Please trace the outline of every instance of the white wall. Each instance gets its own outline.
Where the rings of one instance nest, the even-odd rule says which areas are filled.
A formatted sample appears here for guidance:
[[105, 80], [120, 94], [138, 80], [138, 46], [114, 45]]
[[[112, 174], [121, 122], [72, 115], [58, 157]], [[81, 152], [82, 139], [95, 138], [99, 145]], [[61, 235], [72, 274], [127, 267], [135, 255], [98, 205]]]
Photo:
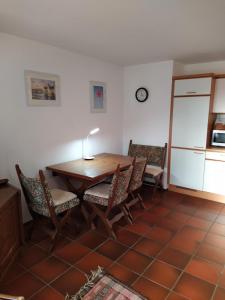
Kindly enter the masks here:
[[[19, 163], [27, 176], [35, 176], [39, 168], [44, 169], [47, 165], [71, 160], [82, 157], [82, 140], [90, 130], [96, 127], [100, 127], [100, 133], [92, 137], [92, 153], [108, 152], [121, 153], [122, 147], [123, 68], [117, 66], [40, 43], [0, 33], [0, 89], [1, 93], [0, 124], [1, 143], [0, 150], [0, 176], [7, 176], [13, 184], [18, 184], [14, 167], [15, 163]], [[25, 69], [35, 71], [59, 74], [61, 82], [61, 107], [27, 107], [26, 102], [24, 80], [24, 73]], [[92, 80], [107, 82], [107, 114], [90, 114], [89, 82]], [[27, 220], [28, 214], [24, 209], [24, 219]]]
[[182, 74], [192, 74], [209, 73], [224, 74], [225, 72], [225, 61], [212, 61], [214, 62], [200, 63], [192, 64], [188, 64], [184, 65], [184, 73]]
[[[166, 62], [154, 63], [142, 65], [130, 66], [125, 68], [124, 75], [124, 129], [123, 150], [124, 154], [127, 153], [129, 141], [131, 139], [136, 143], [151, 145], [158, 145], [162, 146], [166, 142], [168, 142], [169, 132], [170, 105], [171, 97], [171, 89], [173, 70], [173, 61], [167, 61]], [[150, 93], [150, 97], [146, 102], [142, 103], [137, 102], [135, 98], [135, 90], [142, 86], [146, 87]]]

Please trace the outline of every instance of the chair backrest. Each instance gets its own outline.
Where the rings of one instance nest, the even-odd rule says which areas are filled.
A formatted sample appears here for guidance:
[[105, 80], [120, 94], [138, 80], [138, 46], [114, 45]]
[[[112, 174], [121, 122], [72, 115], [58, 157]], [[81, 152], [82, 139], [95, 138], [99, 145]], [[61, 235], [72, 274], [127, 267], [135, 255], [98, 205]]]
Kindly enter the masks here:
[[133, 169], [133, 165], [132, 165], [127, 169], [123, 171], [120, 171], [120, 165], [118, 165], [111, 184], [111, 195], [112, 203], [109, 203], [109, 206], [112, 206], [118, 204], [122, 202], [127, 199], [128, 193], [128, 189], [132, 173]]
[[166, 155], [167, 149], [167, 143], [165, 143], [164, 147], [147, 145], [135, 144], [132, 143], [132, 140], [130, 140], [128, 152], [128, 155], [132, 157], [142, 157], [147, 158], [147, 164], [151, 164], [152, 165], [161, 167], [163, 170], [165, 166]]
[[49, 197], [47, 200], [46, 198], [44, 189], [40, 179], [36, 178], [30, 178], [25, 176], [22, 172], [19, 166], [20, 165], [15, 165], [16, 169], [19, 180], [25, 197], [26, 202], [31, 213], [31, 215], [33, 211], [39, 214], [47, 216], [49, 215], [49, 206], [52, 206], [53, 201], [52, 200], [50, 192], [49, 193]]
[[141, 187], [141, 186], [143, 182], [144, 175], [147, 161], [147, 158], [142, 158], [137, 159], [136, 156], [133, 162], [133, 170], [129, 186], [129, 192], [135, 191], [136, 190]]

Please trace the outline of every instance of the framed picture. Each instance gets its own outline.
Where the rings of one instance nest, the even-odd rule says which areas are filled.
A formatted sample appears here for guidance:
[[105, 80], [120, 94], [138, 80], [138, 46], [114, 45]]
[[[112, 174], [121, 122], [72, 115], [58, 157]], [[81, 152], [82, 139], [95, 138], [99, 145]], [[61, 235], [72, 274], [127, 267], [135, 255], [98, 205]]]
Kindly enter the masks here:
[[59, 84], [59, 76], [53, 74], [43, 73], [25, 70], [25, 82], [27, 98], [27, 104], [30, 106], [59, 106], [60, 104]]
[[90, 100], [91, 112], [94, 113], [102, 113], [106, 112], [106, 84], [102, 82], [92, 81], [90, 81]]

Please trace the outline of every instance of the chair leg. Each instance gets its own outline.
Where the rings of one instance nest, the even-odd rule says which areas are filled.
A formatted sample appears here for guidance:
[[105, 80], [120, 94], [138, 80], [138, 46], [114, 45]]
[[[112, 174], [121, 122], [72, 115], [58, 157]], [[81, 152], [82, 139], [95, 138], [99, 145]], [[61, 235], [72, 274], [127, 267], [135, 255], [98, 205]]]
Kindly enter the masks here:
[[99, 216], [99, 217], [103, 223], [106, 229], [108, 234], [114, 238], [112, 239], [117, 239], [116, 235], [112, 228], [112, 226], [104, 212], [97, 207], [94, 203], [90, 203], [89, 201], [89, 204], [95, 213], [95, 215]]
[[128, 224], [132, 224], [133, 223], [131, 218], [130, 217], [129, 213], [128, 212], [125, 207], [125, 205], [121, 204], [119, 206], [121, 211], [122, 211], [123, 214]]
[[132, 222], [133, 224], [133, 218], [131, 214], [130, 210], [126, 202], [124, 205], [125, 210], [126, 208], [127, 214], [128, 214], [130, 219]]
[[146, 209], [144, 202], [139, 192], [137, 194], [138, 200], [139, 198], [140, 207], [144, 209]]

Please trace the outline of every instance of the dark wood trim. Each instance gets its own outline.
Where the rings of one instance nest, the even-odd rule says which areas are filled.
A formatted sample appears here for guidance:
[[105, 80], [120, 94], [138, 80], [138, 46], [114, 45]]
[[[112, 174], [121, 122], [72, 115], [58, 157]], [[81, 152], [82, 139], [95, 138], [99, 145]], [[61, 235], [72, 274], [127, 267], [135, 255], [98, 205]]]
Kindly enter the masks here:
[[210, 104], [209, 109], [208, 121], [207, 134], [206, 147], [209, 147], [211, 143], [211, 133], [215, 122], [216, 116], [217, 115], [213, 114], [214, 97], [215, 93], [215, 89], [216, 79], [212, 77], [211, 88]]
[[187, 75], [183, 75], [173, 76], [173, 80], [177, 80], [188, 79], [203, 78], [209, 77], [213, 77], [216, 75], [213, 73], [203, 73], [205, 74], [201, 74]]
[[213, 159], [205, 158], [205, 160], [214, 161], [222, 162], [225, 163], [225, 160]]
[[169, 190], [175, 192], [182, 194], [196, 197], [209, 200], [218, 202], [223, 203], [225, 203], [225, 196], [218, 194], [216, 194], [208, 192], [188, 189], [180, 187], [178, 187], [174, 185], [170, 184], [168, 187]]
[[196, 151], [205, 152], [206, 150], [206, 148], [193, 148], [183, 147], [171, 146], [171, 149], [178, 149], [185, 150]]
[[173, 94], [174, 96], [175, 80], [172, 80], [171, 98], [170, 113], [169, 130], [168, 150], [168, 155], [167, 172], [167, 183], [168, 185], [170, 181], [170, 177], [171, 161], [171, 150], [172, 138], [172, 134], [173, 116], [174, 99]]
[[220, 79], [225, 78], [225, 74], [217, 74], [213, 77], [215, 77], [215, 79], [219, 79], [222, 78]]
[[193, 94], [189, 95], [177, 95], [175, 96], [174, 94], [174, 98], [182, 98], [197, 97], [207, 97], [205, 96], [209, 97], [212, 95], [210, 94], [196, 94], [192, 95]]

